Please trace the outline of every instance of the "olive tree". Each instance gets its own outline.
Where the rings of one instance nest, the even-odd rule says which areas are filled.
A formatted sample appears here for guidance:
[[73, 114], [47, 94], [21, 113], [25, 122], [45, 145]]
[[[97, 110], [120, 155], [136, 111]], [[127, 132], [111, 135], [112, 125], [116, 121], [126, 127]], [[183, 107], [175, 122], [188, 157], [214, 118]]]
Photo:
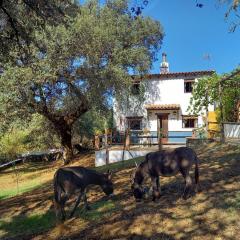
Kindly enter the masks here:
[[37, 44], [35, 36], [35, 30], [45, 30], [46, 24], [55, 25], [66, 22], [67, 19], [72, 16], [76, 13], [77, 5], [78, 1], [68, 0], [22, 0], [0, 0], [0, 66], [7, 60], [11, 57], [14, 62], [16, 59], [16, 55], [10, 53], [13, 51], [18, 52], [18, 58], [20, 55], [23, 59], [27, 55], [31, 53], [28, 48], [30, 44]]
[[20, 59], [14, 64], [10, 62], [4, 65], [4, 72], [0, 78], [0, 117], [5, 120], [17, 117], [26, 117], [30, 114], [37, 113], [42, 115], [52, 123], [60, 138], [63, 147], [65, 163], [69, 162], [73, 155], [71, 140], [73, 125], [79, 117], [94, 107], [103, 109], [108, 107], [113, 91], [116, 96], [121, 96], [123, 91], [131, 84], [130, 72], [137, 74], [147, 73], [161, 44], [163, 36], [163, 31], [160, 23], [147, 17], [133, 17], [128, 8], [127, 0], [114, 0], [100, 6], [97, 1], [88, 1], [80, 7], [76, 16], [69, 19], [67, 23], [56, 26], [47, 26], [47, 31], [35, 31], [35, 36], [41, 50], [33, 44], [30, 45], [31, 56], [24, 64]]

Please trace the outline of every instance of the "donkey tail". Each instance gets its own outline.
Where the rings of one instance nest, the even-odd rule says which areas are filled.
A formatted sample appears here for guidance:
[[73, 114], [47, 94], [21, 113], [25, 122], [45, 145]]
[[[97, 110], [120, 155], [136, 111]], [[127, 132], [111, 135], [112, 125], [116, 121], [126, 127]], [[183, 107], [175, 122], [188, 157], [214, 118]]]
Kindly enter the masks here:
[[198, 159], [196, 156], [195, 161], [195, 183], [198, 184], [199, 182], [199, 166]]
[[59, 211], [59, 210], [61, 207], [61, 197], [62, 189], [58, 180], [59, 178], [59, 171], [61, 170], [57, 170], [54, 176], [54, 182], [53, 180], [54, 190], [54, 202], [56, 214], [58, 217]]
[[199, 182], [199, 160], [196, 155], [195, 160], [195, 179], [196, 187], [196, 191], [199, 192], [201, 191], [201, 188]]

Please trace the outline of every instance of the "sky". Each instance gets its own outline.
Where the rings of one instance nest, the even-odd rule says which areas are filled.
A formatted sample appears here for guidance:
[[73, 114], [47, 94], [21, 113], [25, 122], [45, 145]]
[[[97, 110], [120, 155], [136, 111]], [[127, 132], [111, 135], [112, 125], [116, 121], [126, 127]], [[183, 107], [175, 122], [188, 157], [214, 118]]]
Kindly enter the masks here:
[[[151, 71], [153, 73], [158, 73], [162, 52], [166, 52], [171, 72], [203, 70], [214, 70], [218, 73], [226, 73], [231, 71], [235, 68], [240, 65], [240, 27], [233, 33], [229, 33], [230, 22], [226, 22], [224, 15], [226, 11], [226, 7], [222, 6], [221, 7], [217, 6], [215, 0], [199, 1], [204, 4], [203, 8], [197, 8], [195, 0], [149, 0], [149, 3], [143, 11], [143, 15], [152, 17], [156, 20], [160, 21], [164, 29], [165, 35], [162, 47], [159, 53], [159, 61], [155, 62]], [[208, 54], [211, 59], [205, 59]]]
[[[240, 25], [234, 33], [229, 33], [230, 21], [227, 22], [224, 17], [228, 7], [224, 5], [221, 6], [217, 5], [218, 0], [148, 0], [148, 4], [143, 11], [143, 16], [148, 16], [160, 22], [164, 29], [165, 35], [162, 46], [158, 54], [158, 61], [154, 62], [151, 73], [159, 73], [160, 69], [161, 55], [164, 51], [167, 55], [167, 59], [170, 65], [170, 72], [179, 72], [203, 70], [215, 70], [218, 74], [228, 73], [240, 65]], [[131, 4], [130, 6], [143, 2], [143, 0], [129, 0]], [[196, 2], [202, 3], [204, 7], [200, 8], [196, 7]], [[107, 0], [98, 0], [103, 4]], [[84, 0], [80, 0], [80, 3], [86, 1]]]

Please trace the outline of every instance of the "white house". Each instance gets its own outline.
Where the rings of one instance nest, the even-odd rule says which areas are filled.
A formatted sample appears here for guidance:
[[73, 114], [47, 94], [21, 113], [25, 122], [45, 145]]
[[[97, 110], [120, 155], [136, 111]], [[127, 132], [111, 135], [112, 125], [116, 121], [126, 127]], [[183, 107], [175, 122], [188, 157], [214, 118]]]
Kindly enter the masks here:
[[[137, 131], [141, 130], [150, 131], [151, 135], [156, 137], [161, 129], [165, 142], [174, 143], [185, 142], [185, 138], [192, 135], [192, 130], [203, 125], [204, 112], [202, 115], [198, 116], [189, 115], [187, 110], [189, 105], [192, 92], [193, 83], [202, 77], [212, 75], [215, 71], [209, 71], [177, 72], [169, 72], [169, 65], [166, 59], [166, 55], [164, 52], [161, 57], [163, 57], [159, 74], [152, 74], [148, 75], [144, 78], [139, 78], [134, 81], [132, 89], [135, 94], [139, 94], [139, 89], [141, 85], [145, 87], [144, 96], [145, 94], [144, 101], [140, 103], [133, 96], [124, 107], [120, 107], [116, 101], [114, 105], [114, 118], [117, 130], [123, 131], [127, 128]], [[209, 106], [209, 111], [214, 111], [213, 106]]]

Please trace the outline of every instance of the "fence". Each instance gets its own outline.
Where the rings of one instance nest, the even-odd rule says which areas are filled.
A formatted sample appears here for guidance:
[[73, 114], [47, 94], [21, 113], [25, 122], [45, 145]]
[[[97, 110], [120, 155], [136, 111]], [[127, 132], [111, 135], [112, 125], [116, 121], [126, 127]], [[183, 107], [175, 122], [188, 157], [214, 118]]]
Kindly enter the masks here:
[[157, 133], [157, 131], [149, 131], [147, 132], [135, 130], [129, 131], [131, 130], [121, 131], [114, 131], [114, 132], [106, 129], [105, 134], [95, 136], [95, 149], [98, 150], [107, 146], [122, 145], [126, 145], [127, 150], [131, 146], [152, 146], [156, 145], [179, 144], [185, 144], [186, 142], [186, 138], [192, 136], [192, 132], [190, 131], [169, 131], [167, 135], [163, 135], [162, 133]]
[[224, 128], [224, 134], [225, 138], [230, 139], [228, 138], [236, 139], [240, 139], [240, 122], [236, 123], [238, 122], [232, 123], [234, 122], [225, 122], [224, 124], [223, 122]]
[[[105, 134], [95, 136], [95, 165], [99, 166], [111, 163], [116, 162], [122, 161], [137, 157], [144, 156], [153, 149], [149, 148], [131, 148], [131, 146], [146, 146], [148, 147], [157, 146], [160, 151], [164, 145], [171, 144], [185, 144], [186, 138], [192, 136], [192, 132], [176, 132], [170, 132], [169, 131], [167, 135], [163, 135], [160, 131], [159, 133], [155, 132], [135, 131], [130, 131], [129, 129], [124, 132], [108, 130], [105, 130]], [[110, 148], [114, 146], [123, 146], [120, 148]]]
[[24, 154], [22, 156], [15, 160], [7, 162], [1, 165], [0, 166], [0, 171], [11, 167], [24, 162], [35, 162], [50, 161], [54, 161], [62, 158], [63, 154], [64, 153], [60, 150], [48, 150], [50, 151], [42, 152], [35, 152]]

